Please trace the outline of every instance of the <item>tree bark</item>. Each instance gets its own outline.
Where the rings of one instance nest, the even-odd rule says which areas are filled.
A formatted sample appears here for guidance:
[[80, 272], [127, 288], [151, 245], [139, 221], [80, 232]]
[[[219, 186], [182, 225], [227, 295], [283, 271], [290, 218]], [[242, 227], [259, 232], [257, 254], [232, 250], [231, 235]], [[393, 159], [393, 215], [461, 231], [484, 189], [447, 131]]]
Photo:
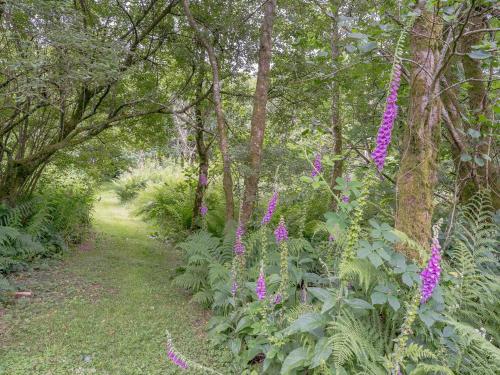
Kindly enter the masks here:
[[[199, 227], [197, 218], [200, 217], [200, 210], [205, 192], [206, 187], [202, 182], [202, 176], [207, 177], [209, 164], [208, 155], [208, 147], [205, 143], [204, 136], [204, 124], [202, 108], [202, 103], [200, 102], [194, 107], [195, 115], [195, 122], [196, 128], [195, 132], [196, 146], [198, 157], [198, 178], [193, 209], [193, 216], [192, 227], [193, 229]], [[203, 78], [201, 78], [198, 85], [197, 92], [197, 97], [203, 94], [202, 90]]]
[[207, 52], [212, 70], [213, 82], [213, 97], [217, 122], [219, 145], [222, 157], [223, 165], [223, 187], [225, 195], [225, 218], [227, 222], [234, 220], [234, 207], [233, 182], [231, 172], [231, 160], [229, 152], [229, 145], [227, 131], [222, 108], [222, 104], [219, 73], [219, 67], [215, 51], [213, 47], [205, 36], [203, 32], [198, 26], [189, 9], [189, 0], [183, 0], [183, 6], [185, 14], [191, 27], [194, 31], [197, 39], [203, 46]]
[[[403, 138], [402, 158], [397, 177], [397, 186], [396, 229], [400, 230], [424, 247], [428, 248], [431, 235], [433, 208], [433, 192], [437, 179], [437, 152], [439, 140], [441, 109], [440, 99], [436, 95], [439, 91], [439, 81], [435, 82], [436, 73], [439, 68], [439, 57], [438, 50], [439, 42], [442, 36], [442, 26], [440, 17], [421, 6], [421, 15], [417, 17], [413, 26], [410, 40], [412, 61], [408, 123]], [[419, 253], [411, 247], [402, 246], [397, 249], [410, 259], [419, 261]]]
[[[340, 114], [340, 88], [337, 75], [335, 76], [331, 83], [331, 110], [330, 121], [333, 140], [333, 152], [334, 156], [339, 157], [342, 155], [343, 148], [342, 135], [342, 124]], [[332, 22], [330, 39], [331, 49], [331, 54], [333, 69], [338, 71], [338, 63], [339, 52], [338, 45], [340, 39], [338, 25], [338, 14], [339, 5], [338, 0], [331, 0], [333, 15], [335, 19]], [[342, 177], [344, 160], [340, 159], [334, 161], [330, 184], [332, 189], [337, 196], [340, 196], [340, 191], [333, 189], [336, 184], [336, 179]], [[337, 208], [338, 204], [338, 199], [332, 199], [332, 208], [334, 212]]]
[[[477, 144], [471, 144], [469, 150], [474, 160], [477, 157], [483, 160], [484, 165], [479, 165], [473, 162], [473, 168], [460, 171], [462, 175], [468, 177], [461, 191], [460, 198], [461, 202], [466, 202], [478, 191], [485, 188], [490, 189], [493, 195], [493, 202], [495, 209], [500, 209], [500, 198], [499, 194], [500, 174], [499, 165], [484, 158], [483, 155], [491, 156], [495, 141], [492, 134], [487, 134], [488, 130], [481, 117], [492, 120], [491, 105], [488, 95], [487, 87], [484, 81], [485, 78], [483, 73], [481, 60], [471, 58], [468, 53], [472, 52], [472, 46], [479, 44], [483, 38], [484, 34], [475, 31], [488, 28], [486, 16], [478, 8], [470, 18], [465, 28], [466, 32], [475, 32], [465, 36], [461, 40], [462, 63], [465, 79], [468, 80], [468, 87], [467, 92], [469, 109], [472, 119], [472, 128], [481, 132], [481, 136], [478, 140]], [[464, 129], [467, 133], [468, 128]]]
[[263, 144], [266, 122], [266, 109], [268, 98], [269, 79], [272, 50], [272, 32], [275, 15], [276, 0], [268, 0], [264, 7], [264, 15], [261, 27], [260, 46], [259, 52], [257, 80], [254, 98], [254, 102], [251, 123], [251, 131], [249, 145], [249, 171], [245, 179], [245, 183], [240, 222], [242, 226], [246, 225], [252, 214], [255, 204], [257, 196], [257, 190], [261, 167]]

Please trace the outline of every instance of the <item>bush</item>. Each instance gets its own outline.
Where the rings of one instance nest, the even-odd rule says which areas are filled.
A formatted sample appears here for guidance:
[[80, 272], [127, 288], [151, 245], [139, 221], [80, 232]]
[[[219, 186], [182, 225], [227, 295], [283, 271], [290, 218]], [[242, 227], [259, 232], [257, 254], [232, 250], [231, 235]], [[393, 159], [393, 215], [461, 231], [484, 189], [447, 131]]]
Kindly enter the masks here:
[[141, 166], [130, 170], [122, 174], [116, 179], [113, 182], [113, 189], [122, 203], [129, 202], [136, 198], [141, 191], [151, 184], [157, 184], [165, 180], [182, 178], [180, 171], [176, 168], [171, 166], [163, 167], [152, 162], [149, 162]]
[[31, 198], [19, 203], [14, 207], [0, 206], [0, 273], [7, 273], [24, 269], [32, 262], [44, 258], [59, 257], [69, 243], [80, 243], [87, 234], [91, 225], [91, 212], [94, 199], [92, 186], [87, 183], [84, 177], [76, 174], [68, 174], [64, 176], [53, 175], [42, 181], [39, 191]]

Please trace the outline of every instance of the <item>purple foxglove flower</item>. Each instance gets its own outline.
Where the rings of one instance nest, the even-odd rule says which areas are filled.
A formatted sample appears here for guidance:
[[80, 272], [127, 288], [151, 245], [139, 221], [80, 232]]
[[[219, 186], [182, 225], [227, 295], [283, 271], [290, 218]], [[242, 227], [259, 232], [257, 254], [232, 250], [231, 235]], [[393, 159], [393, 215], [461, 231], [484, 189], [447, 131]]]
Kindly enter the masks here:
[[379, 129], [375, 148], [371, 155], [379, 171], [382, 171], [387, 154], [387, 150], [391, 140], [391, 134], [394, 123], [397, 116], [397, 100], [400, 83], [401, 73], [401, 67], [400, 63], [396, 63], [394, 67], [389, 94], [386, 100], [386, 105], [382, 120]]
[[274, 304], [278, 304], [281, 303], [282, 299], [282, 297], [281, 293], [276, 293], [273, 298], [273, 302]]
[[168, 357], [171, 361], [173, 363], [177, 366], [184, 369], [187, 369], [188, 367], [187, 363], [182, 359], [178, 357], [178, 355], [172, 350], [174, 349], [169, 349], [168, 352]]
[[276, 242], [279, 243], [288, 239], [288, 233], [285, 224], [284, 218], [282, 217], [281, 216], [279, 224], [274, 233], [275, 234]]
[[427, 265], [425, 269], [421, 272], [420, 277], [422, 282], [421, 289], [421, 303], [424, 304], [430, 299], [435, 288], [438, 284], [440, 279], [441, 271], [440, 263], [441, 257], [440, 251], [441, 249], [436, 233], [432, 241], [431, 252], [431, 256]]
[[242, 225], [240, 224], [239, 224], [236, 230], [235, 235], [236, 233], [236, 238], [240, 238], [241, 239], [244, 234], [245, 231]]
[[208, 179], [206, 175], [205, 174], [201, 174], [199, 178], [200, 184], [203, 186], [207, 186], [208, 184]]
[[274, 191], [273, 195], [269, 201], [266, 213], [261, 222], [261, 226], [269, 223], [275, 211], [277, 203], [278, 197], [278, 192]]
[[245, 250], [245, 245], [242, 243], [240, 238], [237, 238], [233, 248], [235, 254], [240, 256], [244, 254], [246, 249]]
[[265, 298], [266, 294], [266, 286], [264, 274], [262, 270], [261, 270], [257, 281], [256, 288], [256, 293], [259, 300], [263, 300]]
[[204, 216], [208, 213], [208, 208], [203, 202], [200, 208], [200, 212], [201, 216], [205, 217]]
[[321, 173], [322, 167], [321, 158], [321, 154], [317, 153], [315, 159], [313, 163], [313, 169], [311, 173], [311, 177], [314, 177]]
[[345, 203], [349, 203], [350, 199], [349, 196], [345, 195], [342, 196], [342, 201]]
[[235, 297], [236, 294], [239, 286], [237, 282], [235, 281], [233, 281], [231, 291], [232, 296]]

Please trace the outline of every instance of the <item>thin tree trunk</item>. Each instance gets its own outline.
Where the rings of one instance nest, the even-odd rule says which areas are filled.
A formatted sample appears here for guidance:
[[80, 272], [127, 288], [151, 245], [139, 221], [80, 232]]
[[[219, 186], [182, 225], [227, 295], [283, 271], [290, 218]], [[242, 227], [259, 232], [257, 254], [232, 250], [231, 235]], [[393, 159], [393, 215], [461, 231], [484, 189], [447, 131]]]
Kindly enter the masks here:
[[[331, 113], [330, 121], [333, 140], [333, 152], [334, 156], [339, 157], [342, 155], [343, 148], [342, 141], [342, 125], [340, 115], [340, 88], [337, 75], [331, 82]], [[331, 2], [334, 19], [332, 22], [330, 39], [331, 49], [331, 54], [333, 69], [338, 71], [338, 63], [339, 51], [338, 46], [340, 37], [338, 27], [338, 14], [339, 5], [337, 0], [332, 0]], [[332, 190], [339, 196], [341, 192], [332, 188], [337, 184], [335, 179], [342, 177], [344, 160], [340, 159], [334, 161], [333, 169], [330, 183]], [[338, 200], [333, 198], [332, 205], [333, 211], [337, 210]]]
[[[482, 160], [484, 166], [473, 162], [474, 167], [462, 172], [462, 174], [469, 176], [461, 192], [460, 197], [461, 201], [465, 202], [478, 191], [485, 188], [491, 189], [493, 196], [493, 201], [495, 209], [500, 209], [500, 204], [499, 187], [500, 181], [500, 173], [498, 165], [484, 158], [483, 155], [490, 156], [494, 147], [494, 139], [491, 134], [488, 134], [489, 129], [484, 125], [483, 115], [487, 120], [492, 120], [491, 105], [488, 95], [487, 87], [484, 81], [484, 77], [481, 60], [471, 58], [468, 53], [472, 52], [472, 46], [479, 44], [483, 38], [484, 33], [476, 32], [463, 37], [461, 42], [462, 62], [465, 79], [468, 80], [468, 87], [467, 91], [469, 111], [472, 116], [472, 128], [481, 132], [481, 136], [477, 141], [480, 143], [469, 146], [472, 158]], [[466, 27], [467, 32], [477, 31], [488, 27], [486, 18], [481, 12], [480, 8], [471, 16]]]
[[196, 37], [206, 50], [208, 55], [212, 70], [213, 82], [213, 94], [219, 139], [219, 145], [223, 160], [223, 185], [225, 196], [225, 201], [226, 207], [225, 216], [226, 222], [234, 220], [234, 207], [233, 182], [231, 172], [231, 160], [229, 152], [229, 145], [227, 131], [222, 108], [222, 104], [220, 88], [219, 67], [214, 48], [213, 47], [198, 26], [191, 13], [189, 7], [189, 0], [183, 0], [183, 6], [185, 14], [191, 27], [195, 32]]
[[[206, 179], [208, 175], [208, 147], [205, 143], [204, 136], [204, 125], [202, 109], [202, 103], [200, 102], [195, 107], [195, 120], [196, 130], [195, 134], [196, 142], [196, 148], [198, 156], [198, 160], [199, 164], [198, 169], [198, 177], [193, 210], [193, 215], [192, 228], [198, 227], [198, 221], [197, 219], [200, 215], [200, 210], [205, 192], [206, 186], [203, 182], [203, 175]], [[202, 93], [203, 78], [201, 78], [197, 90], [197, 97], [204, 94]]]
[[[427, 248], [431, 237], [431, 232], [433, 209], [433, 192], [437, 179], [437, 152], [439, 140], [441, 108], [440, 100], [436, 95], [439, 91], [439, 83], [434, 81], [438, 64], [438, 47], [442, 32], [442, 26], [440, 18], [435, 14], [426, 10], [422, 6], [421, 15], [417, 17], [413, 26], [410, 38], [412, 67], [411, 72], [410, 99], [408, 119], [408, 125], [403, 136], [402, 158], [397, 178], [397, 192], [396, 229], [405, 233], [411, 238]], [[397, 249], [411, 259], [419, 260], [419, 253], [410, 247], [402, 246]]]
[[245, 183], [241, 215], [240, 214], [241, 225], [245, 226], [252, 214], [257, 196], [257, 190], [261, 167], [263, 144], [266, 122], [266, 109], [268, 98], [268, 94], [270, 67], [272, 51], [272, 32], [275, 15], [276, 0], [268, 0], [264, 7], [264, 15], [261, 27], [260, 45], [259, 54], [257, 80], [254, 98], [253, 112], [251, 122], [251, 130], [249, 146], [249, 171], [245, 179]]

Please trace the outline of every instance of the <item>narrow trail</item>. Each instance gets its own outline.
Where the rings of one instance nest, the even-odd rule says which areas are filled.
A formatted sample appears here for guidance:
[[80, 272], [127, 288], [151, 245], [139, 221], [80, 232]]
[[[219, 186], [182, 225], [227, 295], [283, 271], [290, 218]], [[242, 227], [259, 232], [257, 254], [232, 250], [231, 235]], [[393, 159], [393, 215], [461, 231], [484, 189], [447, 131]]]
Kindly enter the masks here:
[[229, 355], [210, 349], [203, 330], [207, 317], [201, 308], [188, 302], [190, 297], [171, 284], [178, 257], [174, 250], [147, 236], [150, 230], [146, 224], [131, 215], [126, 207], [121, 206], [111, 192], [103, 192], [94, 216], [95, 241], [71, 252], [64, 261], [48, 268], [18, 275], [16, 281], [35, 294], [33, 298], [20, 300], [0, 313], [0, 374], [16, 375], [69, 374], [156, 374], [204, 373], [196, 370], [182, 371], [169, 362], [165, 352], [166, 328], [171, 332], [177, 350], [189, 359], [218, 370], [224, 374], [229, 374]]

